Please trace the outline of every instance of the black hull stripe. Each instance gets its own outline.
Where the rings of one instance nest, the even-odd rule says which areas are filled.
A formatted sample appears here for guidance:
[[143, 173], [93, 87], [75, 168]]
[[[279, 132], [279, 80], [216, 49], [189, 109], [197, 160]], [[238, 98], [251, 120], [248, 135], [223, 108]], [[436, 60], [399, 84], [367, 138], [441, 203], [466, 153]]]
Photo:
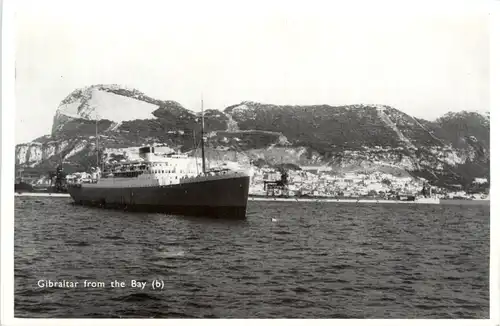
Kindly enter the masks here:
[[105, 209], [117, 209], [125, 211], [136, 212], [162, 213], [165, 214], [189, 216], [226, 219], [233, 219], [237, 220], [246, 218], [246, 207], [228, 206], [220, 206], [216, 207], [210, 206], [172, 206], [150, 205], [133, 205], [133, 206], [117, 204], [102, 204], [97, 202], [81, 201], [76, 204], [87, 206], [97, 207]]

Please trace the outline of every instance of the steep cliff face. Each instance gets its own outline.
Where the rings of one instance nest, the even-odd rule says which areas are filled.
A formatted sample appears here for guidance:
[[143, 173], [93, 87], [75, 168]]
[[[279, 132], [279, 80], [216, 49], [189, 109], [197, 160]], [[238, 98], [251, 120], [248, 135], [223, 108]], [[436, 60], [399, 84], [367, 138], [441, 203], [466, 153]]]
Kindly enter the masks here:
[[[212, 160], [235, 160], [245, 163], [265, 162], [269, 164], [293, 163], [299, 165], [327, 165], [339, 171], [351, 170], [384, 170], [424, 177], [439, 185], [466, 184], [474, 177], [489, 177], [489, 115], [468, 112], [450, 113], [434, 121], [428, 121], [412, 117], [394, 108], [381, 105], [319, 106], [280, 106], [249, 102], [244, 102], [229, 107], [222, 111], [205, 110], [205, 126], [208, 138], [207, 156]], [[137, 90], [123, 88], [116, 85], [96, 85], [75, 91], [62, 101], [56, 112], [51, 135], [41, 137], [30, 143], [16, 145], [16, 165], [40, 170], [51, 169], [59, 162], [64, 161], [66, 170], [82, 170], [96, 164], [97, 156], [106, 161], [122, 159], [134, 155], [134, 149], [145, 144], [162, 144], [178, 150], [194, 154], [199, 142], [200, 128], [199, 114], [184, 108], [177, 102], [157, 100], [146, 95]], [[96, 127], [99, 132], [99, 156], [96, 151]]]
[[[185, 151], [194, 148], [194, 135], [201, 133], [198, 114], [184, 108], [177, 102], [154, 99], [137, 90], [124, 88], [116, 85], [94, 85], [81, 89], [77, 89], [66, 97], [60, 104], [54, 116], [51, 134], [39, 138], [29, 143], [16, 145], [16, 166], [40, 170], [51, 169], [62, 161], [69, 171], [87, 169], [96, 162], [96, 132], [99, 135], [100, 158], [108, 159], [107, 150], [124, 149], [155, 143], [170, 146], [178, 150]], [[214, 110], [205, 110], [205, 126], [208, 131], [227, 128], [227, 117], [222, 112]]]
[[[16, 147], [16, 165], [31, 167], [37, 166], [39, 164], [43, 161], [47, 160], [57, 155], [62, 152], [66, 149], [68, 145], [68, 141], [62, 140], [61, 141], [49, 140], [50, 141], [42, 142], [36, 141], [28, 143], [18, 144]], [[51, 139], [48, 136], [47, 139]]]

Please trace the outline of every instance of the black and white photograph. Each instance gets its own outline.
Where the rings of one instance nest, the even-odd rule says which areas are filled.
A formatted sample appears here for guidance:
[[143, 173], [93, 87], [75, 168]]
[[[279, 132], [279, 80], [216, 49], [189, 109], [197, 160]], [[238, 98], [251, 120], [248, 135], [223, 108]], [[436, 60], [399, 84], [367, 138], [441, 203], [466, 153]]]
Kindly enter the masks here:
[[491, 75], [491, 6], [475, 1], [395, 2], [259, 1], [86, 1], [13, 1], [14, 50], [12, 85], [15, 103], [2, 113], [2, 126], [11, 125], [13, 141], [3, 145], [2, 187], [2, 237], [12, 248], [9, 266], [12, 283], [2, 290], [12, 289], [12, 317], [16, 322], [84, 318], [89, 325], [104, 319], [370, 319], [482, 320], [497, 325], [498, 297], [498, 259], [492, 260], [493, 221], [490, 217], [491, 153], [490, 149]]

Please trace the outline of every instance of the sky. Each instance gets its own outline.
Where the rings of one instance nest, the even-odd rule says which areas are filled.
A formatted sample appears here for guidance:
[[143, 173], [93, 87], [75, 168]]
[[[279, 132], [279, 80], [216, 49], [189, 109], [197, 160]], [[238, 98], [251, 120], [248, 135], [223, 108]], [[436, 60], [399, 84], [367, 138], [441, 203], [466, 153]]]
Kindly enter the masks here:
[[204, 1], [95, 1], [37, 1], [19, 0], [16, 10], [16, 143], [27, 142], [50, 132], [54, 115], [61, 101], [75, 89], [95, 84], [117, 84], [135, 88], [154, 98], [177, 101], [188, 109], [199, 110], [202, 93], [206, 108], [221, 109], [246, 100], [274, 104], [306, 105], [381, 104], [390, 105], [416, 117], [433, 119], [449, 111], [489, 111], [489, 32], [488, 15], [483, 6], [472, 6], [476, 1], [456, 2], [452, 8], [448, 2], [383, 2], [351, 1], [347, 2], [255, 0], [250, 2], [221, 0]]

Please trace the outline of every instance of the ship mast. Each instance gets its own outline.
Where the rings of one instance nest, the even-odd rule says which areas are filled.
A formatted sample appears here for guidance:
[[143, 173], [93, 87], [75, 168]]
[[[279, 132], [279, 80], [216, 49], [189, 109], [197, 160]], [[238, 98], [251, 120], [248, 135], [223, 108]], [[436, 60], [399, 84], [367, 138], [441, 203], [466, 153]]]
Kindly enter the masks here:
[[98, 120], [97, 111], [96, 114], [96, 122], [95, 126], [96, 130], [96, 168], [100, 167], [99, 166], [99, 146], [98, 129]]
[[205, 162], [204, 140], [204, 113], [203, 102], [203, 98], [202, 96], [201, 103], [201, 145], [202, 163], [202, 169], [204, 175], [206, 173]]
[[199, 172], [198, 160], [196, 152], [198, 148], [197, 142], [196, 140], [196, 136], [195, 129], [193, 129], [193, 135], [194, 153], [195, 162], [197, 174], [198, 176]]

